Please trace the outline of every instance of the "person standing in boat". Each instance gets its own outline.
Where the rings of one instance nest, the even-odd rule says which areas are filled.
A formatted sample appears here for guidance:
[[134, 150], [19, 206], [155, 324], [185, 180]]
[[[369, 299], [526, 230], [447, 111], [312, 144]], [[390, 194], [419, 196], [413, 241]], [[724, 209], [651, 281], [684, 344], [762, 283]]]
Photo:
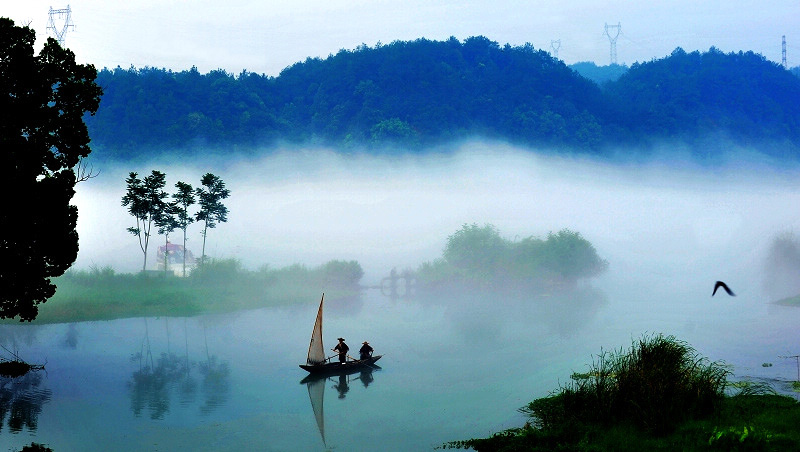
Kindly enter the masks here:
[[359, 351], [360, 356], [360, 360], [362, 360], [369, 359], [372, 355], [373, 351], [374, 351], [367, 341], [364, 341], [362, 346]]
[[333, 348], [333, 351], [338, 352], [340, 364], [346, 362], [347, 354], [349, 348], [345, 342], [345, 338], [338, 338], [339, 343]]

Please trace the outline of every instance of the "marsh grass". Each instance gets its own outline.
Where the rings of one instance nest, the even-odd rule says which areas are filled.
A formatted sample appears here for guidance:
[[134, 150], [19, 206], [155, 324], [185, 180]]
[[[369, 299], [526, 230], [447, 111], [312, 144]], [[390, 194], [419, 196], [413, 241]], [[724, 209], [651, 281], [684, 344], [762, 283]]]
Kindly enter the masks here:
[[158, 272], [139, 273], [135, 274], [117, 273], [110, 267], [94, 267], [87, 271], [70, 271], [54, 280], [57, 287], [56, 295], [40, 307], [36, 323], [53, 323], [149, 316], [191, 316], [206, 313], [215, 313], [282, 305], [318, 299], [323, 290], [333, 298], [351, 295], [359, 290], [357, 283], [361, 270], [357, 263], [336, 261], [314, 268], [298, 265], [275, 269], [265, 266], [255, 271], [245, 270], [237, 260], [213, 260], [184, 278]]
[[707, 415], [712, 412], [722, 400], [729, 371], [721, 363], [712, 363], [698, 356], [689, 345], [670, 336], [657, 335], [653, 337], [645, 337], [635, 342], [628, 351], [620, 350], [615, 353], [601, 353], [593, 363], [585, 378], [574, 378], [555, 395], [534, 401], [520, 410], [532, 417], [536, 426], [544, 429], [555, 428], [561, 425], [575, 423], [628, 423], [638, 428], [657, 434], [669, 432], [688, 417]]
[[631, 348], [613, 353], [601, 353], [594, 361], [589, 372], [572, 375], [571, 382], [564, 385], [552, 395], [531, 402], [520, 410], [530, 416], [531, 421], [523, 427], [506, 430], [490, 437], [446, 443], [442, 448], [469, 448], [481, 451], [675, 451], [726, 450], [749, 451], [771, 451], [800, 450], [800, 405], [792, 398], [776, 394], [770, 386], [762, 384], [740, 384], [736, 394], [727, 396], [729, 371], [726, 365], [702, 358], [687, 344], [670, 336], [657, 335], [636, 340]]

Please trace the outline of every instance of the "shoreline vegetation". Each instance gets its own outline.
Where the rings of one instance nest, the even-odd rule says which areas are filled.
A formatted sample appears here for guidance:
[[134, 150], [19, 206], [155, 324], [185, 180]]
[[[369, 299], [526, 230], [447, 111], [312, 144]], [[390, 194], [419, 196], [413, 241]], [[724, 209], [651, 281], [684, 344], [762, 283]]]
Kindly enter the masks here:
[[571, 375], [570, 381], [548, 396], [534, 400], [519, 410], [530, 418], [523, 427], [508, 429], [485, 438], [477, 438], [448, 442], [439, 449], [473, 449], [477, 451], [643, 451], [705, 451], [709, 450], [740, 451], [771, 451], [800, 450], [800, 403], [792, 397], [777, 394], [769, 385], [745, 382], [731, 383], [729, 367], [721, 362], [712, 362], [700, 356], [686, 343], [669, 336], [658, 335], [639, 339], [628, 349], [610, 353], [602, 352], [594, 360], [588, 373]]
[[[89, 270], [70, 270], [53, 281], [57, 288], [55, 295], [40, 307], [36, 323], [63, 323], [149, 316], [191, 316], [293, 304], [303, 300], [315, 300], [323, 291], [331, 298], [356, 297], [365, 287], [360, 283], [364, 273], [358, 261], [333, 260], [314, 268], [299, 264], [274, 269], [265, 265], [254, 271], [245, 269], [237, 259], [213, 259], [182, 277], [174, 276], [171, 271], [148, 271], [136, 273], [118, 273], [111, 267], [94, 267]], [[449, 236], [440, 258], [422, 264], [415, 270], [404, 270], [401, 276], [408, 282], [412, 280], [420, 292], [433, 294], [445, 288], [467, 287], [480, 292], [495, 292], [505, 287], [525, 287], [548, 291], [573, 287], [580, 280], [598, 276], [607, 269], [609, 263], [600, 258], [591, 243], [577, 232], [566, 229], [549, 233], [546, 238], [528, 237], [518, 240], [506, 240], [493, 225], [464, 224], [462, 228]], [[5, 320], [0, 323], [10, 323], [16, 320]]]
[[[246, 270], [236, 259], [210, 260], [184, 278], [162, 271], [138, 273], [116, 273], [112, 267], [95, 267], [90, 270], [71, 270], [53, 280], [57, 287], [56, 294], [40, 307], [36, 323], [64, 323], [148, 316], [190, 316], [293, 304], [303, 300], [316, 300], [323, 287], [331, 298], [349, 297], [360, 291], [358, 283], [364, 272], [356, 261], [334, 261], [312, 268], [297, 264], [282, 268], [273, 269], [266, 265], [254, 271]], [[20, 323], [15, 319], [1, 323]]]

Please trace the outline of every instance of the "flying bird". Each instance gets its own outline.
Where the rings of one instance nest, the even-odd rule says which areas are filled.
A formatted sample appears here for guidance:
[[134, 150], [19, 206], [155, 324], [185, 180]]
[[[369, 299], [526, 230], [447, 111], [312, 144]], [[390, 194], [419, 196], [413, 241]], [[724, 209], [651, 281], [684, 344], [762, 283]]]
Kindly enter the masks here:
[[713, 292], [712, 293], [712, 297], [713, 297], [717, 290], [721, 287], [726, 291], [728, 295], [733, 296], [735, 296], [734, 292], [723, 282], [721, 281], [716, 281]]

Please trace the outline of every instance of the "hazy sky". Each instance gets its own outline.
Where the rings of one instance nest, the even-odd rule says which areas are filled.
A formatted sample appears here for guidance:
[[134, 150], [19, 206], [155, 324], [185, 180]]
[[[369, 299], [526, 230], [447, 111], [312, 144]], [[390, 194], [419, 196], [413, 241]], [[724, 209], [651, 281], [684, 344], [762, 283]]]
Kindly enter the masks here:
[[307, 57], [325, 57], [342, 49], [421, 38], [443, 40], [453, 36], [460, 40], [480, 34], [502, 44], [521, 45], [528, 42], [538, 49], [551, 50], [554, 41], [560, 41], [558, 56], [568, 64], [589, 60], [603, 66], [610, 63], [610, 41], [604, 34], [605, 24], [622, 26], [616, 42], [618, 64], [629, 64], [667, 56], [676, 48], [705, 51], [714, 46], [724, 51], [752, 50], [775, 62], [781, 62], [781, 37], [786, 34], [788, 66], [800, 65], [800, 37], [796, 32], [800, 17], [800, 3], [796, 0], [772, 0], [763, 3], [750, 0], [660, 0], [656, 2], [613, 0], [532, 1], [434, 0], [298, 0], [275, 2], [259, 0], [137, 0], [121, 2], [102, 0], [68, 0], [60, 4], [42, 0], [4, 1], [0, 13], [20, 24], [30, 23], [40, 39], [47, 35], [49, 10], [71, 7], [73, 28], [66, 33], [66, 45], [75, 52], [79, 61], [103, 68], [145, 66], [182, 70], [195, 66], [203, 73], [219, 68], [235, 73], [245, 70], [276, 76], [284, 68]]

